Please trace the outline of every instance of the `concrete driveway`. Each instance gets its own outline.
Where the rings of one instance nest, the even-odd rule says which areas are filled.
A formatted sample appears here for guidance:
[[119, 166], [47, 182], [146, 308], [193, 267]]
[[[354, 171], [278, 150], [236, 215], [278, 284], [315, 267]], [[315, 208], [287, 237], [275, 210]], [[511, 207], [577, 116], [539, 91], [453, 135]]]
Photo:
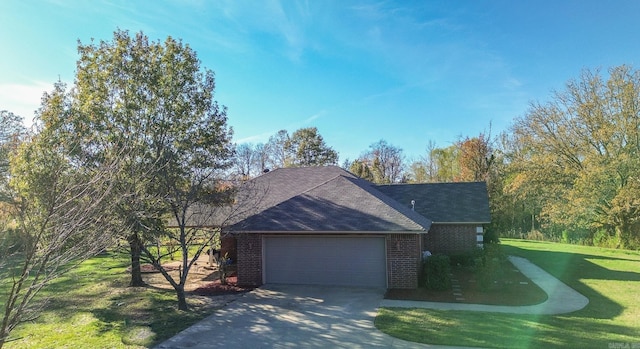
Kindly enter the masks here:
[[157, 346], [158, 349], [181, 348], [301, 348], [326, 348], [330, 347], [353, 348], [438, 348], [433, 346], [408, 342], [391, 337], [377, 330], [373, 324], [377, 309], [383, 297], [384, 290], [376, 290], [357, 288], [345, 288], [314, 286], [282, 285], [266, 285], [249, 293], [198, 323]]

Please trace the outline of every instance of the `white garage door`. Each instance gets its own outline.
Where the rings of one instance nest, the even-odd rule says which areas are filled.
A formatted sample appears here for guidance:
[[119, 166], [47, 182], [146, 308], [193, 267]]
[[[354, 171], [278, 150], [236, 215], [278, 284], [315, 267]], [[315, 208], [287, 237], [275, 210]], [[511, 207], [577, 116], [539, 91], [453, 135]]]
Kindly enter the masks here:
[[377, 287], [386, 288], [385, 240], [381, 237], [304, 237], [285, 236], [281, 237], [265, 237], [264, 241], [265, 283], [305, 284]]

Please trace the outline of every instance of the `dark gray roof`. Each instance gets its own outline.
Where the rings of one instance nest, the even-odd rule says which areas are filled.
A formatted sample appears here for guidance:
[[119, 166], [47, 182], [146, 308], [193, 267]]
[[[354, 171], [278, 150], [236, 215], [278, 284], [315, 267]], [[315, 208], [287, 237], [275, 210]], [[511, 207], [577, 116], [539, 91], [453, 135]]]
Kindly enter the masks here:
[[487, 223], [491, 221], [487, 188], [485, 182], [457, 182], [455, 183], [398, 184], [392, 185], [381, 185], [375, 186], [379, 191], [396, 200], [407, 207], [411, 207], [411, 201], [415, 199], [415, 211], [437, 223]]
[[257, 193], [256, 208], [253, 214], [231, 226], [230, 230], [241, 231], [299, 232], [303, 231], [326, 232], [339, 232], [424, 231], [429, 229], [431, 221], [411, 210], [380, 192], [369, 182], [360, 179], [339, 167], [329, 166], [327, 167], [315, 167], [278, 169], [247, 182], [247, 186]]

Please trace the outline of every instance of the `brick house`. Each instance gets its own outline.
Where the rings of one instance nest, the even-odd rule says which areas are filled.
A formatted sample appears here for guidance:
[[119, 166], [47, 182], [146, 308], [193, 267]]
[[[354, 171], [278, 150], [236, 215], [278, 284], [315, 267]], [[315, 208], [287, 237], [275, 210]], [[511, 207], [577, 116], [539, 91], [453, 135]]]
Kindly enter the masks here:
[[481, 241], [483, 225], [490, 221], [487, 191], [484, 183], [405, 184], [380, 186], [359, 178], [336, 166], [293, 168], [278, 169], [251, 180], [241, 187], [236, 206], [244, 208], [244, 213], [223, 229], [236, 240], [238, 283], [249, 285], [273, 283], [335, 285], [389, 288], [417, 288], [422, 251], [441, 252], [460, 252], [474, 248]]

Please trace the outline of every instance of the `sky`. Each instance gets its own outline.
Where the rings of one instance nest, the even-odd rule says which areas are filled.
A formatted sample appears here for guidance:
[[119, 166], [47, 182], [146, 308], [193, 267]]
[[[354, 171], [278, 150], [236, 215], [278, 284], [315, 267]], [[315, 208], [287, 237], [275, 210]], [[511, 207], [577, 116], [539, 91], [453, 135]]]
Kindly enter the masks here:
[[292, 133], [302, 127], [317, 127], [325, 142], [339, 153], [340, 162], [355, 159], [380, 139], [402, 149], [409, 161], [425, 155], [429, 142], [445, 148], [462, 137], [508, 132], [515, 119], [525, 116], [532, 102], [550, 102], [553, 91], [563, 90], [567, 80], [578, 78], [584, 69], [605, 71], [616, 65], [640, 66], [640, 1], [563, 0], [506, 1], [405, 1], [171, 0], [137, 1], [1, 0], [0, 5], [0, 110], [8, 110], [31, 121], [44, 91], [50, 91], [57, 79], [73, 84], [78, 42], [110, 41], [116, 28], [144, 33], [154, 42], [170, 36], [181, 40], [196, 51], [203, 67], [216, 72], [216, 100], [228, 108], [228, 122], [237, 144], [265, 142], [281, 128]]

